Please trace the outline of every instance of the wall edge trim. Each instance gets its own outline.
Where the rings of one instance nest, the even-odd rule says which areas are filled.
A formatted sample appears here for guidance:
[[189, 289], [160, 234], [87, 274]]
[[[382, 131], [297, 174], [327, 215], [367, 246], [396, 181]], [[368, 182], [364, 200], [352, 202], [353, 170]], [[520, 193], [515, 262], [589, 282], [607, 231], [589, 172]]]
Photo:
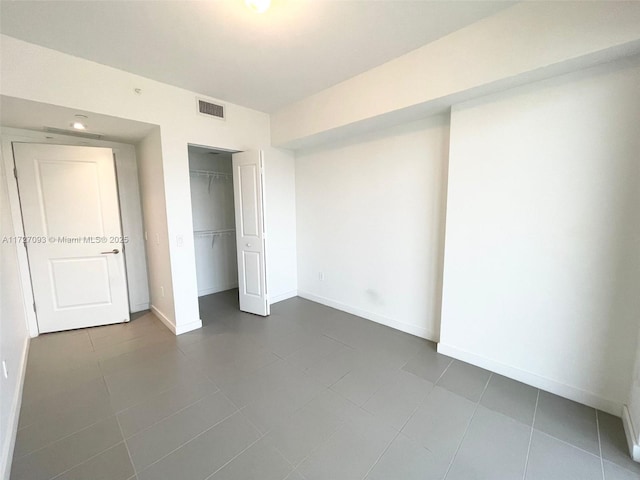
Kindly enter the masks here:
[[270, 305], [272, 305], [279, 302], [293, 298], [299, 295], [297, 290], [292, 290], [287, 292], [270, 297], [269, 300]]
[[217, 293], [233, 289], [238, 288], [238, 283], [233, 283], [235, 284], [230, 284], [225, 286], [219, 287], [208, 288], [202, 289], [198, 289], [198, 297]]
[[413, 325], [402, 322], [371, 312], [336, 301], [331, 299], [316, 295], [306, 291], [298, 290], [298, 295], [302, 298], [334, 308], [389, 327], [400, 331], [432, 341], [438, 338], [433, 332], [426, 328]]
[[438, 343], [437, 352], [461, 361], [477, 366], [537, 388], [611, 414], [620, 417], [624, 404], [598, 395], [528, 371], [515, 367], [442, 343]]
[[17, 434], [19, 422], [19, 416], [22, 402], [23, 390], [26, 373], [26, 368], [31, 337], [27, 336], [24, 344], [19, 375], [20, 375], [17, 387], [17, 394], [14, 400], [9, 414], [8, 427], [6, 434], [9, 437], [6, 442], [0, 458], [3, 470], [0, 473], [1, 480], [9, 480], [11, 471], [12, 460]]
[[158, 309], [155, 305], [151, 304], [150, 307], [151, 312], [152, 312], [161, 320], [164, 325], [168, 328], [175, 334], [176, 334], [176, 326], [173, 321], [170, 320], [162, 311]]
[[638, 438], [636, 429], [634, 427], [633, 422], [628, 409], [627, 405], [623, 405], [622, 410], [622, 420], [630, 455], [635, 462], [640, 462], [640, 445], [638, 442]]

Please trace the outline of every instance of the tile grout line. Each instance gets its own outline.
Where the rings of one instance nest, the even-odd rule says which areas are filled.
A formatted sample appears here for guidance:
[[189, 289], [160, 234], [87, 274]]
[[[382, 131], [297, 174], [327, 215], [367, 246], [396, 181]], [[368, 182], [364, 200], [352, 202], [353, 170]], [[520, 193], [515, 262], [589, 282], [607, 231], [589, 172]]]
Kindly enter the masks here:
[[556, 441], [573, 448], [591, 456], [599, 459], [599, 455], [587, 450], [569, 442], [556, 437], [546, 432], [540, 430], [536, 430], [536, 432], [542, 435], [544, 435]]
[[[297, 471], [304, 462], [308, 459], [312, 457], [314, 453], [327, 444], [341, 431], [345, 428], [347, 421], [341, 421], [341, 423], [335, 431], [328, 436], [325, 440], [320, 442], [313, 448], [311, 450], [304, 458], [299, 461], [297, 465], [294, 466], [294, 471]], [[300, 472], [297, 473], [304, 477]]]
[[[273, 444], [271, 444], [271, 446], [286, 462], [291, 468], [294, 472], [298, 465], [294, 465], [284, 454], [277, 445]], [[269, 433], [265, 434], [263, 438], [267, 438], [268, 434]], [[290, 471], [289, 476], [291, 473]]]
[[133, 461], [131, 453], [127, 442], [125, 437], [119, 420], [116, 414], [116, 420], [125, 446], [129, 460], [133, 469], [134, 475], [137, 476], [137, 469]]
[[455, 452], [450, 462], [443, 478], [445, 480], [449, 474], [455, 460], [463, 443], [466, 436], [479, 407], [481, 401], [494, 374], [490, 373], [489, 377], [477, 402], [473, 413], [471, 417], [459, 442]]
[[[445, 373], [453, 362], [453, 358], [442, 371], [442, 372], [432, 385], [431, 389], [418, 404], [405, 422], [394, 437], [374, 463], [366, 473], [363, 478], [363, 480], [367, 477], [379, 462], [382, 457], [388, 450], [393, 442], [401, 435], [403, 430], [417, 411], [422, 405], [426, 398], [430, 396], [438, 382], [443, 377]], [[409, 362], [407, 361], [404, 366]]]
[[596, 419], [596, 423], [598, 439], [599, 452], [600, 456], [600, 461], [602, 472], [602, 479], [605, 480], [604, 459], [603, 461], [602, 450], [602, 445], [600, 428], [599, 421], [599, 417], [598, 410], [595, 410]]
[[421, 400], [397, 432], [397, 433], [385, 448], [362, 478], [364, 480], [368, 476], [388, 450], [393, 442], [402, 434], [402, 431], [413, 417], [417, 411], [422, 405], [426, 398], [430, 396], [433, 391], [435, 387], [435, 382], [429, 392], [421, 399]]
[[[260, 434], [260, 438], [266, 437], [270, 432], [269, 428], [265, 432], [260, 428], [243, 412], [250, 404], [240, 407], [229, 398], [224, 392], [225, 391], [220, 390], [220, 392], [234, 407], [238, 409], [244, 419]], [[313, 400], [313, 398], [298, 409], [293, 412], [285, 419], [287, 420]]]
[[[51, 446], [56, 443], [88, 429], [114, 416], [117, 422], [117, 416], [119, 412], [115, 412], [111, 407], [111, 412], [112, 414], [98, 420], [75, 431], [51, 441], [48, 443], [26, 454], [14, 458], [13, 460], [20, 460]], [[97, 361], [101, 374], [99, 378], [104, 385], [108, 396], [111, 397], [111, 392], [107, 383], [99, 361]], [[111, 447], [108, 448], [99, 453], [99, 454], [110, 449]], [[132, 406], [120, 411], [126, 410], [134, 407]], [[134, 406], [144, 403], [140, 402], [139, 404], [134, 405]], [[90, 334], [88, 336], [91, 342]], [[93, 380], [99, 380], [97, 378]], [[24, 428], [32, 425], [29, 425]]]
[[[149, 399], [157, 397], [168, 392], [177, 388], [182, 387], [182, 386], [178, 381], [178, 383], [147, 396], [138, 402], [131, 405], [117, 410], [113, 409], [115, 415], [119, 415], [128, 411], [134, 408], [142, 405], [149, 401]], [[217, 384], [207, 377], [198, 382], [198, 384], [204, 383], [208, 382], [213, 384], [217, 388], [216, 392], [211, 392], [211, 394], [221, 391], [220, 387]], [[111, 392], [105, 378], [105, 382], [110, 398], [111, 396]]]
[[133, 371], [130, 369], [140, 368], [144, 368], [146, 363], [150, 365], [153, 361], [156, 361], [164, 356], [168, 356], [170, 352], [157, 352], [149, 354], [147, 359], [141, 363], [136, 362], [135, 366], [129, 365], [122, 366], [109, 372], [104, 372], [103, 363], [115, 360], [125, 356], [135, 354], [136, 352], [143, 353], [142, 351], [152, 346], [157, 348], [157, 344], [150, 344], [148, 345], [141, 345], [140, 347], [111, 356], [99, 357], [97, 360], [99, 367], [104, 377], [118, 374], [127, 371]]
[[264, 438], [264, 434], [257, 439], [251, 443], [245, 448], [213, 472], [211, 474], [204, 478], [204, 480], [209, 480], [221, 470], [245, 452], [252, 447], [263, 438]]
[[[303, 458], [294, 466], [294, 470], [304, 478], [304, 475], [297, 471], [300, 466], [317, 451], [326, 444], [337, 435], [340, 431], [344, 429], [347, 422], [346, 420], [340, 419], [340, 423], [338, 427], [323, 441], [319, 443]], [[355, 408], [362, 409], [358, 405], [343, 397], [338, 392], [330, 391], [354, 406]], [[312, 402], [310, 400], [305, 406]], [[284, 455], [282, 456], [289, 462]], [[327, 387], [326, 390], [330, 390]], [[319, 393], [318, 397], [321, 395]]]
[[434, 383], [434, 388], [438, 383], [443, 377], [450, 367], [454, 362], [454, 359], [451, 359], [451, 360], [440, 375], [436, 380]]
[[30, 452], [21, 456], [13, 458], [14, 463], [17, 460], [21, 460], [51, 446], [56, 443], [86, 430], [112, 417], [117, 417], [113, 414], [96, 421], [71, 433], [58, 438]]
[[337, 392], [330, 387], [332, 387], [334, 386], [344, 378], [350, 373], [354, 370], [349, 370], [349, 371], [345, 373], [338, 379], [325, 388], [332, 391], [332, 392], [339, 393]]
[[[367, 411], [364, 407], [372, 398], [384, 388], [385, 388], [385, 385], [379, 385], [374, 391], [359, 407], [363, 409], [365, 411], [369, 413], [372, 413]], [[393, 370], [392, 375], [395, 375], [402, 370], [402, 367], [398, 367], [397, 369]]]
[[534, 428], [538, 406], [540, 394], [540, 390], [538, 388], [537, 390], [536, 403], [535, 403], [533, 419], [532, 420], [530, 436], [529, 441], [523, 474], [523, 480], [525, 480], [528, 467], [529, 459], [530, 455], [533, 436], [534, 432]]
[[242, 407], [238, 409], [238, 410], [242, 417], [246, 420], [248, 424], [256, 430], [259, 434], [261, 438], [267, 435], [268, 431], [265, 432], [260, 428], [253, 422], [251, 420], [245, 412], [245, 411], [249, 405], [246, 405]]
[[[228, 397], [227, 397], [221, 389], [221, 392], [229, 402], [237, 408], [243, 417], [260, 435], [258, 439], [227, 462], [209, 476], [203, 480], [208, 480], [216, 474], [220, 470], [230, 463], [256, 443], [269, 435], [271, 429], [268, 429], [264, 432], [256, 425], [250, 419], [243, 411], [248, 405], [240, 408]], [[285, 461], [291, 468], [291, 472], [287, 475], [287, 479], [294, 472], [304, 459], [296, 465], [290, 462], [288, 458], [284, 455], [276, 445], [271, 445], [275, 450]], [[319, 393], [289, 415], [287, 419], [291, 418], [296, 413], [305, 407], [321, 394]], [[282, 361], [287, 362], [286, 358], [281, 357], [273, 351], [269, 351], [274, 355], [282, 360]], [[306, 378], [307, 376], [304, 371], [300, 370], [304, 374]], [[314, 380], [309, 377], [312, 382]]]
[[84, 464], [90, 461], [108, 451], [116, 447], [121, 443], [124, 443], [124, 441], [120, 441], [113, 445], [104, 449], [97, 453], [76, 464], [57, 474], [50, 478], [50, 480], [54, 480], [58, 478], [67, 473], [75, 468]]
[[[124, 438], [121, 427], [117, 418], [117, 414], [110, 404], [110, 414], [91, 423], [68, 434], [55, 439], [44, 445], [24, 455], [14, 458], [14, 461], [23, 459], [43, 450], [59, 442], [91, 428], [100, 423], [113, 418], [117, 423], [121, 434], [122, 440], [96, 453], [76, 464], [50, 478], [57, 478], [71, 470], [81, 465], [114, 448], [121, 443], [124, 443], [128, 452], [128, 447]], [[110, 400], [111, 394], [105, 378], [100, 361], [96, 359], [100, 375], [91, 381], [98, 380], [104, 385], [107, 395]], [[92, 338], [87, 332], [86, 334], [92, 348], [91, 353], [96, 353]], [[135, 472], [135, 467], [132, 461], [132, 466]], [[136, 473], [132, 477], [137, 477]]]
[[236, 414], [241, 413], [238, 409], [232, 413], [218, 422], [196, 435], [190, 439], [184, 442], [174, 449], [143, 468], [139, 473], [141, 473], [164, 459], [178, 450], [200, 437], [209, 431], [222, 423]]
[[[125, 436], [122, 430], [123, 438], [126, 440], [132, 438], [141, 434], [147, 431], [162, 422], [169, 419], [174, 416], [193, 406], [211, 396], [218, 394], [222, 394], [222, 390], [218, 390], [214, 392], [211, 392], [196, 400], [180, 408], [169, 415], [162, 418], [158, 420], [144, 428], [129, 436]], [[124, 413], [127, 409], [117, 413], [115, 418], [118, 418], [120, 414]], [[233, 403], [231, 404], [237, 408]], [[135, 406], [141, 405], [140, 403]]]
[[364, 480], [371, 472], [379, 462], [380, 460], [388, 450], [392, 444], [398, 437], [401, 433], [401, 431], [397, 431], [397, 432], [394, 436], [388, 443], [380, 454], [377, 458], [373, 463], [370, 468], [366, 471], [361, 480]]
[[90, 333], [87, 332], [88, 337], [92, 348], [92, 350], [95, 354], [96, 353], [95, 344], [93, 343], [93, 339]]

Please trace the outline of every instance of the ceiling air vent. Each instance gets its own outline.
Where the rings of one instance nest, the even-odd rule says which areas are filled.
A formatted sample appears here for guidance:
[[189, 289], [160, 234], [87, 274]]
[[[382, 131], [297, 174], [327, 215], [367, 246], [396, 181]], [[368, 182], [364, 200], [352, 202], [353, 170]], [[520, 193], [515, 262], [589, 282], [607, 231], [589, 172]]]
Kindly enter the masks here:
[[214, 117], [220, 119], [224, 119], [225, 117], [224, 106], [222, 105], [212, 103], [198, 98], [197, 100], [198, 108], [198, 112], [201, 114]]

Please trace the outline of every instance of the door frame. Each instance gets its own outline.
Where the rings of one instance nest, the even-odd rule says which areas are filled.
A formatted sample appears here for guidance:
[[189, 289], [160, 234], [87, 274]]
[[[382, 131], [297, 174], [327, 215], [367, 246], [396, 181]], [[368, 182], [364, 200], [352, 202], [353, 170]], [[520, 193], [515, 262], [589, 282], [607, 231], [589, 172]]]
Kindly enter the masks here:
[[[86, 139], [80, 139], [76, 137], [42, 132], [2, 127], [0, 131], [0, 153], [4, 164], [11, 216], [14, 228], [14, 236], [25, 236], [17, 180], [14, 175], [14, 168], [15, 164], [12, 145], [13, 142], [77, 146], [102, 147], [111, 148], [117, 156], [126, 154], [123, 148], [124, 144], [114, 142]], [[35, 299], [31, 282], [31, 276], [26, 248], [16, 248], [22, 290], [24, 301], [24, 308], [29, 334], [31, 338], [39, 337], [39, 330], [36, 313], [34, 309]], [[129, 301], [131, 298], [131, 293], [128, 288]], [[120, 215], [122, 222], [122, 211]]]
[[[266, 258], [268, 247], [269, 239], [266, 233], [268, 230], [268, 219], [267, 210], [265, 207], [267, 194], [264, 180], [265, 164], [263, 157], [261, 162], [262, 186], [263, 219], [265, 261], [265, 292], [267, 303], [267, 308], [269, 312], [271, 304], [269, 293], [268, 284], [266, 265]], [[186, 147], [195, 147], [218, 151], [228, 152], [232, 154], [245, 152], [247, 150], [236, 150], [192, 143], [188, 143]], [[191, 204], [191, 213], [192, 223], [191, 230], [193, 230], [193, 207]], [[264, 156], [264, 148], [258, 148], [262, 153]], [[196, 295], [196, 301], [199, 305], [198, 298]], [[235, 185], [234, 187], [234, 200], [235, 198]], [[234, 201], [234, 211], [236, 207]], [[195, 255], [195, 247], [194, 249], [194, 257]], [[191, 189], [191, 184], [188, 185]], [[235, 210], [234, 212], [234, 219], [235, 217]]]

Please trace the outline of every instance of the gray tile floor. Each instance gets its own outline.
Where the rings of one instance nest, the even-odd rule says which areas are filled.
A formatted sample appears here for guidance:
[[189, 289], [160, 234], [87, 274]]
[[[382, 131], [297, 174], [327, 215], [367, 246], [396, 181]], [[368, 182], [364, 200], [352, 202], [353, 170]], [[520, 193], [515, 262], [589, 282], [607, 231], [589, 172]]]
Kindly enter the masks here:
[[274, 305], [271, 317], [262, 318], [238, 312], [235, 290], [201, 298], [203, 329], [175, 338], [151, 313], [141, 315], [128, 324], [44, 335], [32, 341], [11, 479], [16, 480], [78, 479], [87, 480], [233, 480], [411, 480], [415, 479], [480, 480], [627, 480], [640, 478], [640, 466], [629, 460], [620, 419], [435, 353], [435, 344], [299, 298]]

